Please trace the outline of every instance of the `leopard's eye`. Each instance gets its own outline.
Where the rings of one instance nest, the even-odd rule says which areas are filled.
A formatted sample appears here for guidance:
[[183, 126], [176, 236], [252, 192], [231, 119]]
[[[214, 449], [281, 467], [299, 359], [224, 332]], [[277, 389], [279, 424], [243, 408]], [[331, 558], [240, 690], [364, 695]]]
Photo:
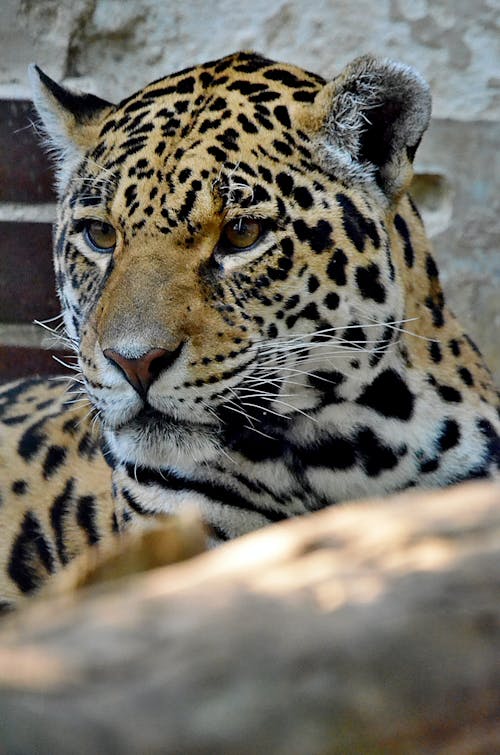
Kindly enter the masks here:
[[251, 248], [259, 239], [262, 235], [263, 231], [262, 223], [253, 218], [247, 217], [240, 217], [229, 222], [224, 226], [219, 243], [224, 251], [242, 251]]
[[115, 229], [108, 223], [98, 220], [88, 220], [84, 222], [83, 231], [84, 238], [87, 244], [95, 251], [101, 253], [112, 253], [115, 247], [117, 238]]

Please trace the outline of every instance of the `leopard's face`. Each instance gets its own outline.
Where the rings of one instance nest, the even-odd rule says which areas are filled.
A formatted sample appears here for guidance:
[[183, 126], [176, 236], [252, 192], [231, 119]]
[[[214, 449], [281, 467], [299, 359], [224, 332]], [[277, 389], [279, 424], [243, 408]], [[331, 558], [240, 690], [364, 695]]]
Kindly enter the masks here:
[[196, 459], [207, 458], [217, 451], [228, 425], [254, 426], [265, 434], [267, 425], [286, 426], [286, 418], [319, 405], [321, 382], [352, 380], [381, 364], [403, 312], [403, 298], [385, 223], [387, 202], [373, 182], [353, 181], [350, 186], [324, 167], [310, 110], [323, 82], [301, 71], [263, 61], [255, 71], [236, 56], [221, 71], [205, 66], [155, 83], [111, 112], [100, 125], [99, 136], [75, 172], [60, 212], [56, 264], [68, 330], [78, 344], [85, 385], [105, 428], [111, 429], [121, 459], [159, 464], [173, 448], [188, 447]]

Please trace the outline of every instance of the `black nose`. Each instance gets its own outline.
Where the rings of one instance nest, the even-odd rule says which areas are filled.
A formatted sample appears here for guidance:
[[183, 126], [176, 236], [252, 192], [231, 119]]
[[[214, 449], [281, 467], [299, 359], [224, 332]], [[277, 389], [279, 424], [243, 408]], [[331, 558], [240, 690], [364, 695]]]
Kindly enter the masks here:
[[121, 369], [130, 385], [131, 385], [144, 400], [151, 385], [159, 376], [162, 372], [170, 367], [180, 354], [183, 346], [183, 342], [181, 342], [174, 351], [170, 351], [160, 348], [152, 349], [140, 357], [136, 358], [128, 358], [124, 356], [119, 352], [109, 348], [103, 351], [104, 355], [108, 359]]

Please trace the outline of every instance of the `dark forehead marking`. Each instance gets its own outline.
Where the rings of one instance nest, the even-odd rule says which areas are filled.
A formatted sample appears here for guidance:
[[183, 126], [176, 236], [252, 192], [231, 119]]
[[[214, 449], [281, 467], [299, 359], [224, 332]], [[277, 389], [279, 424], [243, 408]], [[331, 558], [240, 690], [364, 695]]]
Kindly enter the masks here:
[[[238, 91], [257, 102], [271, 101], [279, 97], [273, 84], [280, 85], [292, 90], [295, 99], [314, 100], [315, 93], [311, 90], [317, 89], [324, 83], [324, 79], [317, 75], [286, 64], [278, 64], [254, 53], [240, 52], [224, 58], [182, 70], [152, 82], [142, 90], [122, 100], [116, 108], [122, 118], [141, 109], [150, 101], [176, 94], [192, 95], [197, 89], [220, 88], [224, 87], [229, 91]], [[111, 128], [109, 120], [105, 125], [103, 133]], [[219, 75], [223, 73], [228, 73], [231, 68], [234, 75]]]
[[118, 109], [124, 109], [129, 106], [129, 103], [134, 102], [145, 90], [158, 84], [162, 82], [165, 82], [171, 79], [184, 76], [193, 72], [196, 68], [196, 66], [192, 66], [170, 75], [171, 76], [161, 77], [151, 82], [143, 89], [130, 95], [119, 102], [117, 106]]
[[[101, 138], [94, 151], [99, 164], [118, 173], [124, 162], [132, 162], [128, 169], [128, 177], [136, 175], [141, 167], [137, 161], [149, 142], [152, 146], [152, 155], [181, 163], [186, 152], [192, 150], [207, 139], [206, 152], [220, 164], [226, 164], [240, 152], [242, 133], [254, 134], [257, 142], [259, 133], [282, 134], [283, 138], [274, 138], [266, 151], [260, 143], [256, 145], [261, 155], [278, 164], [298, 150], [309, 160], [311, 155], [303, 145], [303, 135], [296, 131], [298, 142], [288, 133], [292, 125], [291, 111], [287, 106], [295, 97], [309, 96], [312, 100], [324, 81], [320, 77], [291, 65], [275, 63], [254, 53], [236, 53], [225, 58], [190, 68], [152, 82], [141, 91], [122, 101], [103, 124]], [[254, 179], [258, 176], [253, 167], [245, 163], [239, 168], [242, 174]], [[301, 203], [310, 204], [306, 191], [299, 187]], [[111, 130], [119, 138], [111, 143], [103, 138]], [[234, 118], [234, 127], [228, 127], [228, 118]], [[267, 192], [261, 188], [262, 200], [267, 199]], [[153, 171], [153, 166], [145, 165], [144, 170]], [[168, 184], [168, 176], [162, 176], [163, 182]], [[271, 177], [261, 176], [268, 183]], [[191, 207], [184, 205], [188, 215]], [[189, 181], [185, 171], [182, 178]]]
[[311, 75], [304, 72], [304, 76], [300, 78], [293, 73], [282, 68], [273, 68], [263, 73], [264, 78], [274, 81], [277, 81], [290, 88], [315, 87], [317, 82], [310, 81], [309, 78]]

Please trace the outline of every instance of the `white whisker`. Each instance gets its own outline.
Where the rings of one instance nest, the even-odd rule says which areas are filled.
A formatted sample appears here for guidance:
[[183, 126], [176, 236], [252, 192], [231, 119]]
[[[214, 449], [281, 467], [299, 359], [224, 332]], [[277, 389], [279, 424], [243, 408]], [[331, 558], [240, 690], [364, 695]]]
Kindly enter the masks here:
[[96, 413], [94, 417], [91, 422], [90, 428], [92, 434], [96, 431], [98, 423], [99, 421], [100, 423], [100, 414], [99, 410], [96, 410]]
[[82, 375], [82, 373], [79, 366], [77, 365], [72, 365], [68, 364], [64, 361], [55, 355], [52, 355], [52, 359], [61, 365], [65, 368], [75, 372], [80, 375]]
[[[250, 388], [246, 388], [244, 384], [238, 390], [238, 394], [240, 398], [266, 397], [275, 398], [278, 394], [268, 391], [261, 390], [256, 387]], [[292, 397], [296, 394], [279, 394], [280, 397], [285, 398]]]
[[244, 425], [244, 428], [252, 431], [262, 436], [272, 440], [277, 440], [274, 437], [257, 428], [248, 426], [249, 425]]
[[77, 424], [78, 427], [80, 427], [87, 419], [90, 416], [97, 410], [92, 406], [88, 412], [81, 418]]
[[242, 415], [249, 424], [252, 425], [253, 430], [253, 419], [259, 420], [255, 418], [253, 418], [246, 412], [242, 409], [232, 406], [235, 402], [230, 399], [225, 402], [224, 406], [229, 410]]

